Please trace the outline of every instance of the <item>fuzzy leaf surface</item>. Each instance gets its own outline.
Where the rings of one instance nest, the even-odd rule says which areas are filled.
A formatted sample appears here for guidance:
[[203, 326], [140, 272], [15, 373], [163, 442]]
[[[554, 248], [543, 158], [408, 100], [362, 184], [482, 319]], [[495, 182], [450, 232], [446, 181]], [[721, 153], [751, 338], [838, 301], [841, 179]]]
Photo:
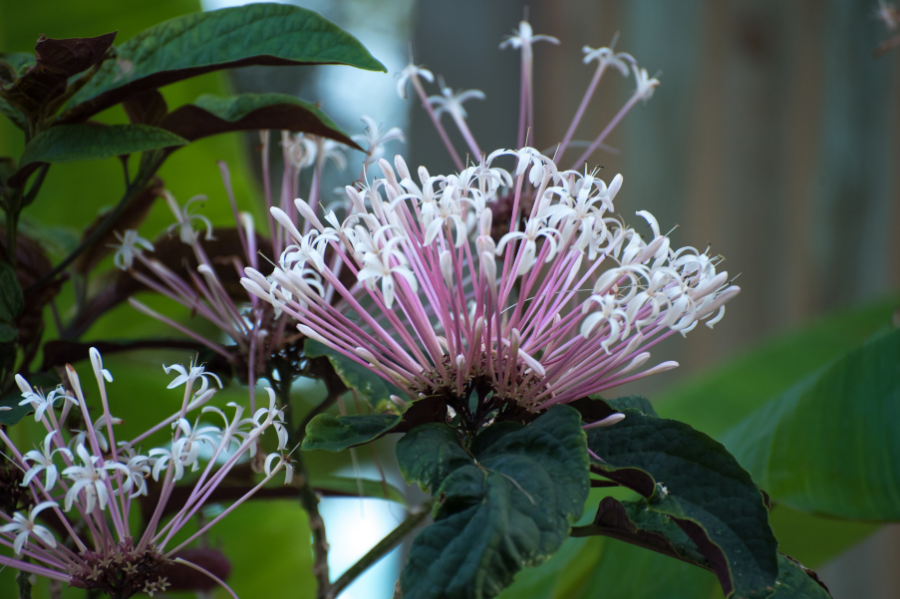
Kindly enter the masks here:
[[463, 450], [454, 430], [443, 424], [426, 424], [413, 430], [398, 442], [397, 452], [402, 472], [409, 482], [415, 481], [430, 489], [436, 499], [433, 524], [422, 531], [415, 539], [400, 581], [404, 599], [492, 598], [507, 587], [522, 568], [535, 566], [549, 559], [569, 536], [570, 520], [580, 516], [589, 489], [588, 458], [579, 412], [567, 406], [555, 406], [528, 425], [502, 426], [500, 432], [492, 432], [490, 427], [473, 443], [470, 454]]

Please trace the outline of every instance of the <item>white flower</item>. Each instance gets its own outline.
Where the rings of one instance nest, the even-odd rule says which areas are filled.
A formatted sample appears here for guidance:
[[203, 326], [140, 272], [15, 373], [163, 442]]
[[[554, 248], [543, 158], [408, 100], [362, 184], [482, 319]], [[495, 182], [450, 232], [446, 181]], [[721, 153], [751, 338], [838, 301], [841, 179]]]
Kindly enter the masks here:
[[393, 303], [395, 285], [393, 277], [394, 272], [404, 277], [414, 294], [418, 288], [417, 280], [413, 272], [408, 268], [405, 254], [395, 246], [405, 240], [403, 237], [395, 237], [387, 241], [381, 249], [376, 252], [372, 251], [364, 253], [362, 261], [363, 266], [357, 274], [357, 280], [371, 290], [375, 283], [380, 277], [382, 291], [386, 308], [391, 309]]
[[519, 23], [519, 27], [515, 35], [507, 36], [500, 45], [500, 49], [511, 47], [515, 49], [519, 49], [538, 41], [546, 41], [557, 45], [560, 43], [558, 39], [552, 36], [540, 34], [541, 35], [533, 35], [533, 30], [529, 23], [523, 20]]
[[199, 221], [205, 226], [206, 230], [205, 239], [209, 241], [214, 239], [212, 225], [208, 218], [201, 215], [193, 214], [192, 207], [195, 203], [202, 202], [207, 199], [205, 196], [199, 195], [192, 198], [186, 203], [182, 210], [179, 206], [173, 195], [166, 190], [165, 195], [166, 201], [177, 222], [168, 228], [170, 235], [174, 229], [178, 229], [180, 238], [183, 243], [190, 245], [194, 244], [197, 240], [197, 232], [193, 231], [192, 221]]
[[17, 512], [13, 515], [13, 522], [8, 523], [0, 527], [0, 532], [18, 533], [14, 542], [13, 548], [16, 555], [20, 557], [25, 544], [28, 540], [30, 535], [33, 534], [37, 537], [47, 546], [51, 548], [56, 548], [56, 542], [52, 534], [46, 527], [35, 524], [35, 519], [39, 513], [45, 509], [58, 505], [53, 501], [46, 501], [35, 505], [30, 511], [27, 519], [21, 513]]
[[[120, 444], [119, 457], [120, 461], [127, 471], [121, 488], [127, 493], [131, 493], [129, 497], [134, 498], [142, 495], [146, 496], [148, 491], [145, 478], [150, 474], [151, 470], [149, 457], [141, 454], [137, 454], [132, 447], [126, 443]], [[135, 489], [133, 493], [130, 492]]]
[[435, 114], [438, 118], [445, 112], [449, 113], [455, 120], [461, 120], [468, 116], [463, 106], [463, 102], [473, 99], [485, 100], [486, 95], [479, 90], [467, 90], [454, 93], [452, 89], [445, 86], [443, 80], [440, 81], [442, 96], [432, 96], [427, 99], [432, 106], [436, 107]]
[[[288, 433], [284, 423], [284, 412], [276, 407], [276, 396], [274, 390], [268, 387], [265, 388], [268, 394], [270, 399], [268, 408], [259, 408], [254, 415], [252, 421], [256, 429], [263, 429], [270, 425], [274, 426], [279, 441], [278, 446], [278, 450], [285, 450], [288, 442]], [[260, 420], [265, 417], [264, 421]]]
[[308, 167], [315, 163], [318, 149], [317, 145], [313, 137], [302, 133], [298, 133], [294, 135], [287, 131], [282, 131], [282, 140], [281, 144], [286, 150], [288, 159], [295, 168], [300, 169]]
[[217, 375], [213, 373], [205, 372], [204, 367], [195, 365], [192, 361], [187, 369], [178, 363], [170, 366], [163, 365], [164, 370], [167, 374], [174, 370], [180, 374], [168, 384], [167, 389], [172, 389], [184, 384], [188, 387], [192, 387], [194, 383], [198, 378], [201, 382], [201, 387], [195, 393], [195, 395], [201, 395], [206, 392], [209, 387], [208, 377], [214, 378], [220, 389], [223, 387], [221, 380]]
[[434, 77], [431, 71], [420, 67], [411, 62], [399, 73], [399, 77], [397, 83], [397, 91], [400, 98], [405, 100], [407, 97], [406, 91], [407, 83], [412, 79], [421, 77], [429, 82], [434, 82]]
[[650, 78], [646, 69], [642, 68], [639, 69], [636, 64], [632, 64], [632, 70], [635, 77], [637, 88], [634, 94], [642, 100], [647, 100], [652, 96], [655, 89], [660, 83], [658, 79], [654, 78]]
[[536, 262], [537, 238], [544, 237], [549, 248], [545, 262], [550, 262], [556, 254], [557, 243], [553, 236], [559, 233], [556, 228], [542, 227], [539, 219], [530, 219], [526, 224], [524, 233], [520, 231], [508, 233], [502, 236], [495, 251], [497, 255], [501, 255], [507, 243], [514, 239], [522, 239], [525, 243], [525, 249], [516, 272], [517, 277], [530, 271]]
[[346, 166], [346, 157], [344, 151], [344, 145], [339, 142], [323, 137], [315, 136], [318, 147], [318, 158], [323, 163], [330, 159], [339, 171], [343, 171]]
[[364, 164], [367, 166], [378, 160], [384, 153], [384, 145], [391, 141], [395, 141], [406, 142], [402, 130], [398, 127], [393, 127], [385, 131], [382, 126], [369, 116], [364, 115], [360, 118], [366, 125], [364, 134], [352, 135], [352, 139], [358, 143], [366, 145], [367, 155]]
[[90, 454], [83, 444], [79, 444], [75, 452], [82, 461], [82, 465], [73, 465], [63, 470], [63, 475], [71, 480], [72, 484], [65, 496], [65, 511], [70, 511], [79, 493], [84, 490], [85, 512], [91, 512], [98, 503], [101, 510], [105, 510], [109, 497], [109, 493], [107, 485], [107, 471], [117, 469], [127, 473], [127, 469], [122, 464], [114, 463], [104, 463], [101, 457]]
[[149, 251], [154, 251], [154, 247], [151, 242], [139, 236], [136, 230], [129, 229], [125, 231], [124, 237], [117, 231], [114, 233], [119, 242], [118, 244], [108, 244], [108, 247], [116, 249], [114, 257], [114, 265], [121, 270], [130, 270], [135, 256], [141, 253], [139, 246]]
[[[636, 64], [635, 59], [630, 55], [626, 53], [615, 53], [611, 47], [603, 47], [595, 49], [588, 46], [584, 46], [583, 51], [585, 55], [583, 59], [584, 65], [596, 60], [598, 63], [598, 67], [611, 66], [615, 68], [624, 76], [628, 76], [629, 66]], [[614, 46], [615, 42], [610, 45]]]
[[[284, 484], [287, 485], [291, 483], [293, 478], [293, 467], [289, 459], [286, 458], [277, 453], [272, 453], [267, 456], [264, 467], [264, 471], [267, 477], [271, 477], [276, 473], [278, 469], [284, 466], [285, 470], [285, 480]], [[272, 464], [276, 459], [280, 461], [273, 467]]]
[[[249, 437], [249, 433], [242, 429], [255, 423], [251, 418], [242, 419], [244, 407], [230, 401], [227, 405], [235, 409], [235, 416], [230, 420], [223, 411], [218, 408], [211, 406], [203, 407], [202, 413], [212, 412], [220, 415], [225, 423], [225, 428], [219, 431], [218, 440], [220, 446], [225, 446], [221, 449], [227, 451], [232, 443], [239, 446]], [[250, 446], [251, 458], [255, 455], [256, 444]]]
[[213, 426], [199, 427], [199, 421], [192, 426], [182, 417], [172, 424], [173, 428], [180, 429], [183, 435], [173, 442], [172, 454], [180, 457], [182, 464], [186, 467], [191, 467], [192, 471], [196, 471], [199, 466], [199, 453], [201, 443], [207, 443], [214, 452], [215, 450], [217, 437], [220, 432], [218, 428]]
[[882, 21], [888, 30], [891, 31], [895, 30], [900, 24], [900, 11], [894, 6], [885, 2], [885, 0], [879, 0], [875, 15], [878, 20]]
[[72, 459], [72, 453], [66, 448], [62, 448], [53, 450], [53, 439], [57, 432], [52, 430], [45, 437], [41, 446], [42, 450], [31, 450], [25, 453], [23, 457], [25, 461], [30, 461], [33, 465], [26, 473], [21, 486], [28, 486], [33, 478], [43, 470], [45, 473], [45, 489], [49, 492], [54, 487], [58, 477], [58, 471], [56, 466], [53, 461], [54, 454], [58, 453], [62, 453]]
[[59, 399], [65, 399], [77, 405], [77, 399], [67, 395], [64, 389], [60, 386], [53, 390], [45, 397], [41, 391], [34, 391], [27, 381], [21, 375], [16, 374], [15, 379], [22, 393], [23, 400], [18, 403], [22, 405], [30, 404], [35, 410], [35, 421], [38, 422], [43, 418], [45, 412], [52, 407]]

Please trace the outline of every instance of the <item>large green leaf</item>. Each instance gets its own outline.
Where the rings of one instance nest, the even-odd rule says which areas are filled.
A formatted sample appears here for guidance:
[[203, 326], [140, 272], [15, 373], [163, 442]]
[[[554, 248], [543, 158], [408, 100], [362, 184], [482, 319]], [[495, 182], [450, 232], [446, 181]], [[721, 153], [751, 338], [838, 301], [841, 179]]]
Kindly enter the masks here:
[[262, 3], [209, 12], [197, 13], [175, 18], [150, 28], [119, 46], [117, 59], [103, 62], [98, 73], [71, 100], [63, 117], [66, 121], [82, 120], [137, 93], [156, 88], [187, 78], [225, 68], [254, 65], [339, 64], [375, 71], [386, 70], [354, 37], [314, 12], [291, 5]]
[[569, 520], [580, 516], [588, 491], [588, 459], [579, 413], [567, 406], [556, 406], [528, 425], [496, 425], [484, 431], [471, 447], [471, 456], [461, 448], [455, 432], [444, 424], [428, 424], [413, 430], [397, 444], [398, 459], [405, 476], [429, 487], [437, 500], [433, 514], [434, 522], [414, 539], [409, 560], [400, 576], [404, 599], [443, 598], [490, 598], [510, 584], [518, 570], [542, 563], [561, 547], [569, 532]]
[[628, 408], [625, 420], [607, 428], [588, 430], [588, 445], [593, 452], [605, 460], [592, 466], [603, 475], [631, 488], [649, 499], [648, 508], [671, 517], [697, 545], [718, 577], [726, 595], [734, 591], [736, 598], [769, 596], [778, 571], [775, 537], [768, 523], [768, 512], [761, 494], [748, 474], [721, 444], [681, 422], [648, 416]]
[[402, 416], [391, 414], [336, 416], [328, 414], [318, 414], [307, 426], [301, 449], [305, 451], [324, 450], [336, 452], [341, 451], [350, 447], [367, 443], [386, 433], [402, 421]]
[[92, 159], [103, 159], [137, 152], [187, 144], [188, 141], [164, 129], [145, 125], [134, 124], [105, 126], [84, 123], [53, 127], [35, 136], [27, 145], [20, 161], [20, 166], [24, 168], [33, 163], [64, 163]]
[[809, 377], [760, 409], [723, 437], [723, 441], [775, 501], [799, 510], [861, 520], [900, 520], [900, 463], [896, 458], [900, 453], [900, 437], [895, 430], [900, 418], [900, 331], [895, 330], [877, 336], [820, 372]]
[[716, 578], [711, 572], [643, 548], [609, 538], [593, 537], [589, 538], [570, 538], [559, 552], [546, 563], [535, 569], [522, 572], [511, 587], [501, 595], [502, 599], [668, 599], [709, 599], [721, 595]]
[[289, 95], [277, 93], [254, 94], [248, 93], [224, 98], [209, 94], [202, 95], [192, 104], [183, 106], [166, 115], [160, 126], [190, 141], [213, 135], [234, 131], [272, 129], [308, 133], [336, 140], [349, 146], [359, 148], [355, 142], [314, 105]]
[[680, 420], [717, 438], [726, 432], [767, 402], [803, 379], [862, 343], [878, 331], [890, 325], [892, 313], [900, 304], [900, 297], [890, 297], [872, 304], [827, 316], [796, 331], [768, 341], [708, 373], [692, 379], [654, 400], [655, 407], [662, 417]]
[[386, 381], [370, 369], [361, 365], [329, 347], [313, 339], [305, 339], [304, 344], [304, 353], [308, 358], [327, 357], [335, 371], [347, 387], [357, 390], [361, 395], [365, 397], [374, 408], [379, 409], [391, 404], [390, 395], [396, 395], [401, 397], [405, 395], [399, 388]]

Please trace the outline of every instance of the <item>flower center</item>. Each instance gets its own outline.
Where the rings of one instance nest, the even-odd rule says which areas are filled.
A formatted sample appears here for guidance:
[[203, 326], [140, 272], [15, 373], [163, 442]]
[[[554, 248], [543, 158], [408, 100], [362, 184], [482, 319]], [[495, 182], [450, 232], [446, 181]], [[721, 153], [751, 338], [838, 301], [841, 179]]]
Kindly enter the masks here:
[[139, 592], [149, 593], [162, 592], [170, 585], [163, 573], [170, 561], [153, 546], [139, 551], [134, 548], [132, 541], [129, 537], [106, 552], [85, 551], [80, 554], [80, 563], [69, 570], [69, 574], [73, 577], [72, 585], [83, 588], [99, 590], [115, 598], [125, 599]]

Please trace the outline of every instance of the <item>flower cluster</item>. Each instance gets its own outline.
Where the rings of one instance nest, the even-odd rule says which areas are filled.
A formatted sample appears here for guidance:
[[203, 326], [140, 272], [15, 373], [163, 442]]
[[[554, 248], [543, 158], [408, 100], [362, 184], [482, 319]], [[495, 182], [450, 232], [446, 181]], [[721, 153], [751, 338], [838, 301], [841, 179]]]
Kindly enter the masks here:
[[[165, 575], [166, 566], [181, 559], [176, 555], [281, 471], [287, 485], [292, 477], [292, 467], [285, 455], [287, 438], [282, 411], [275, 407], [275, 393], [269, 390], [270, 404], [246, 418], [243, 407], [231, 403], [232, 417], [207, 404], [216, 392], [217, 377], [198, 366], [169, 366], [165, 371], [179, 373], [167, 388], [186, 386], [180, 410], [133, 439], [117, 441], [113, 427], [122, 423], [110, 413], [106, 385], [113, 380], [96, 349], [91, 348], [90, 356], [103, 414], [95, 418], [88, 406], [77, 372], [67, 364], [68, 389], [60, 387], [44, 395], [20, 376], [16, 377], [25, 404], [35, 409], [35, 419], [48, 431], [39, 447], [22, 453], [2, 429], [0, 438], [6, 447], [9, 462], [23, 475], [3, 482], [23, 489], [12, 505], [0, 505], [0, 544], [12, 549], [14, 557], [0, 556], [0, 564], [87, 589], [96, 589], [121, 598], [140, 592], [164, 591], [168, 584]], [[207, 501], [214, 500], [216, 489], [238, 462], [255, 455], [263, 433], [274, 430], [279, 451], [266, 456], [262, 482], [184, 541], [174, 544], [173, 539]], [[142, 496], [153, 511], [139, 536], [132, 532], [134, 519], [129, 516]], [[170, 443], [142, 452], [139, 444], [155, 433], [171, 429]], [[193, 474], [184, 505], [169, 506], [176, 484]], [[199, 414], [192, 423], [188, 418], [196, 413], [222, 418], [223, 426], [204, 425]], [[75, 425], [84, 429], [67, 431]]]
[[[619, 175], [608, 185], [592, 174], [558, 170], [551, 159], [528, 147], [515, 151], [500, 150], [455, 175], [432, 175], [422, 166], [415, 181], [402, 158], [378, 162], [384, 174], [361, 191], [349, 186], [346, 191], [353, 208], [342, 221], [329, 211], [324, 226], [301, 199], [295, 204], [316, 229], [301, 235], [277, 208], [272, 213], [290, 232], [296, 243], [286, 249], [270, 278], [249, 267], [242, 282], [250, 292], [273, 303], [298, 321], [301, 332], [374, 369], [413, 398], [436, 394], [467, 397], [475, 384], [494, 399], [537, 411], [621, 384], [672, 364], [631, 375], [649, 359], [646, 349], [675, 332], [687, 333], [705, 318], [710, 326], [723, 317], [724, 303], [739, 291], [726, 283], [728, 274], [716, 270], [717, 259], [690, 247], [673, 249], [650, 213], [639, 212], [651, 229], [647, 240], [613, 216], [613, 201], [623, 181]], [[492, 236], [494, 214], [504, 202], [512, 202], [514, 215], [527, 204], [526, 216], [496, 241]], [[345, 285], [326, 257], [354, 273], [354, 284]], [[518, 160], [513, 172], [497, 167], [494, 162], [508, 153]], [[326, 284], [343, 298], [337, 306], [322, 294]]]
[[[255, 409], [255, 380], [272, 374], [266, 371], [268, 358], [296, 340], [300, 335], [278, 320], [279, 312], [268, 302], [261, 302], [254, 296], [249, 296], [235, 283], [246, 265], [259, 269], [261, 256], [278, 256], [290, 242], [272, 217], [268, 217], [269, 233], [267, 237], [258, 235], [251, 214], [238, 211], [227, 167], [219, 163], [236, 226], [214, 228], [208, 218], [196, 211], [205, 196], [195, 196], [182, 207], [170, 192], [164, 192], [167, 204], [175, 219], [165, 236], [154, 245], [131, 230], [117, 235], [115, 265], [146, 287], [181, 304], [222, 331], [234, 344], [229, 346], [216, 339], [211, 339], [156, 311], [133, 297], [128, 302], [140, 312], [168, 325], [207, 347], [232, 364], [249, 385], [251, 409]], [[342, 171], [347, 164], [341, 144], [319, 136], [281, 131], [281, 144], [284, 166], [280, 197], [273, 198], [270, 185], [269, 134], [264, 130], [260, 135], [266, 209], [277, 207], [296, 225], [308, 231], [311, 227], [299, 220], [291, 200], [299, 194], [300, 175], [305, 170], [313, 170], [307, 196], [312, 207], [318, 205], [323, 168], [329, 160]], [[382, 155], [385, 143], [404, 140], [398, 128], [384, 130], [371, 118], [364, 115], [365, 133], [352, 138], [367, 146], [364, 168]], [[184, 245], [189, 247], [189, 260], [182, 255]], [[149, 256], [144, 250], [158, 254]]]
[[[718, 258], [691, 247], [674, 249], [649, 212], [637, 212], [650, 225], [647, 238], [615, 216], [613, 202], [624, 181], [618, 174], [608, 185], [593, 172], [577, 170], [636, 101], [648, 99], [658, 83], [627, 54], [585, 48], [586, 61], [597, 60], [599, 69], [554, 159], [522, 144], [525, 130], [531, 127], [531, 42], [551, 39], [535, 35], [525, 22], [505, 44], [523, 51], [523, 97], [519, 148], [483, 155], [465, 123], [461, 99], [484, 96], [479, 93], [454, 94], [445, 88], [442, 98], [426, 98], [419, 77], [432, 81], [431, 73], [412, 64], [402, 72], [400, 92], [410, 80], [446, 141], [435, 107], [451, 115], [478, 162], [449, 175], [433, 175], [421, 166], [414, 177], [403, 159], [377, 161], [384, 176], [346, 190], [348, 208], [343, 218], [328, 210], [320, 222], [314, 205], [297, 198], [295, 207], [314, 228], [301, 233], [281, 208], [270, 211], [293, 240], [269, 277], [249, 267], [241, 284], [295, 319], [300, 331], [375, 371], [414, 399], [438, 394], [456, 411], [469, 414], [473, 392], [481, 414], [496, 409], [538, 412], [677, 365], [671, 361], [643, 371], [650, 356], [646, 350], [673, 333], [685, 334], [704, 319], [710, 327], [724, 316], [724, 304], [739, 291], [717, 267]], [[625, 75], [633, 71], [638, 90], [569, 171], [556, 166], [604, 70], [610, 65]], [[516, 160], [510, 170], [497, 166], [508, 155]]]

